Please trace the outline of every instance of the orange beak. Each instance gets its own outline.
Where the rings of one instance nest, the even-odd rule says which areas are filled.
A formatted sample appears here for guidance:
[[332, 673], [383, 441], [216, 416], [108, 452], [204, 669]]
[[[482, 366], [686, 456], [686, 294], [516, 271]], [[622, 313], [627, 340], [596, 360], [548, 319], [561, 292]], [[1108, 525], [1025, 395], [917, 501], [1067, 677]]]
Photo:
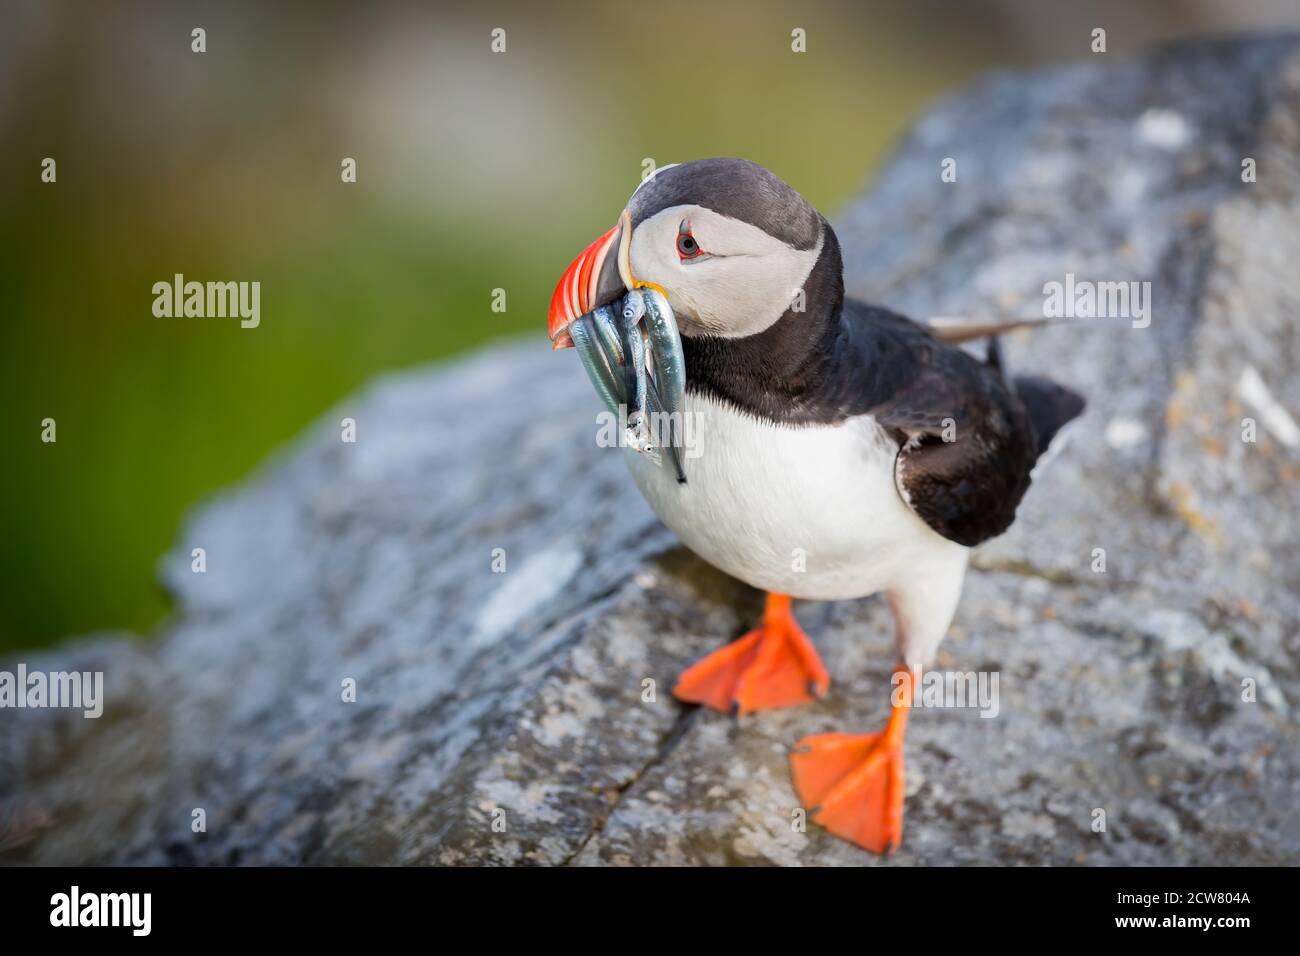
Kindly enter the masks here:
[[618, 224], [588, 246], [565, 271], [552, 296], [548, 319], [548, 333], [555, 349], [574, 347], [567, 327], [577, 318], [617, 299], [633, 287], [628, 260], [631, 235], [630, 214], [624, 209]]

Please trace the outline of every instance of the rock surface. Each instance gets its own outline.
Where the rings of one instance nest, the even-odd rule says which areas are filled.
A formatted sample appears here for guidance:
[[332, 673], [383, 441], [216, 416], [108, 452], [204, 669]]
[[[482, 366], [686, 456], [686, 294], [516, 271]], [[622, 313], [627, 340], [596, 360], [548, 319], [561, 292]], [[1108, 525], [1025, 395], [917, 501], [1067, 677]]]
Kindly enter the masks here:
[[[683, 666], [748, 628], [761, 597], [696, 560], [652, 519], [614, 451], [594, 446], [596, 399], [578, 365], [534, 342], [491, 349], [451, 367], [390, 377], [352, 398], [243, 484], [197, 510], [162, 569], [179, 610], [158, 640], [100, 635], [25, 661], [30, 669], [103, 670], [108, 704], [98, 721], [55, 710], [0, 711], [0, 863], [881, 864], [814, 827], [798, 831], [786, 748], [808, 732], [873, 729], [885, 717], [893, 652], [889, 613], [880, 599], [796, 608], [834, 675], [828, 701], [737, 720], [677, 705], [668, 692]], [[1097, 56], [1085, 65], [990, 78], [933, 110], [914, 128], [869, 195], [838, 218], [850, 290], [915, 316], [1041, 313], [1044, 282], [1150, 280], [1153, 305], [1148, 329], [1122, 322], [1012, 336], [1005, 345], [1013, 370], [1046, 372], [1090, 396], [1090, 409], [1028, 495], [1012, 532], [980, 549], [939, 668], [1000, 674], [998, 717], [957, 709], [920, 711], [909, 726], [907, 837], [891, 863], [1257, 864], [1300, 861], [1300, 597], [1300, 455], [1283, 409], [1300, 410], [1300, 44], [1288, 37], [1185, 45], [1126, 62]], [[528, 415], [499, 398], [527, 384]], [[356, 418], [358, 442], [341, 443], [338, 421]], [[192, 548], [206, 549], [207, 573], [190, 572]], [[943, 158], [957, 159], [957, 182], [939, 181]], [[1258, 421], [1258, 441], [1242, 442], [1244, 417]], [[1256, 160], [1257, 183], [1242, 183], [1245, 157]], [[194, 809], [205, 810], [206, 833], [191, 832]], [[1095, 809], [1106, 811], [1106, 832], [1092, 832]], [[1242, 701], [1242, 680], [1254, 681], [1256, 701]]]

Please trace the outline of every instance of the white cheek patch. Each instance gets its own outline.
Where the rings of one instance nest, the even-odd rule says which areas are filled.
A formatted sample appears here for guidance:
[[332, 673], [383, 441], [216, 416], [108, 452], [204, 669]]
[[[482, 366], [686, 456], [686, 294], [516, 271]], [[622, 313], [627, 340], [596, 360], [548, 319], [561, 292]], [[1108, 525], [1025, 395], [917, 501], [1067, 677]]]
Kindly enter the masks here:
[[[652, 283], [668, 289], [673, 283], [682, 268], [676, 247], [680, 223], [694, 207], [680, 206], [666, 209], [633, 228], [630, 252], [630, 267], [634, 281]], [[677, 312], [678, 306], [670, 297], [670, 304]]]
[[[777, 322], [794, 301], [820, 255], [823, 243], [821, 236], [813, 249], [799, 250], [749, 224], [691, 204], [666, 208], [634, 228], [629, 259], [634, 280], [663, 288], [684, 332], [733, 338], [757, 334]], [[689, 222], [693, 234], [708, 259], [682, 261], [675, 248], [682, 220]]]

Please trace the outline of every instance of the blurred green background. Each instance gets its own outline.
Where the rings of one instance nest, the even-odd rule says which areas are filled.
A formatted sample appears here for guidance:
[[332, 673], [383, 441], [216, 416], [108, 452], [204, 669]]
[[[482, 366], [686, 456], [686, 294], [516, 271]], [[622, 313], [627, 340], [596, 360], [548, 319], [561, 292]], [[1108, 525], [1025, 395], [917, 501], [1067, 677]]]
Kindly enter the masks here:
[[[1178, 34], [1296, 22], [1296, 4], [1100, 3], [630, 3], [305, 4], [0, 2], [0, 314], [2, 322], [0, 653], [106, 627], [149, 631], [168, 611], [153, 571], [188, 508], [206, 493], [240, 479], [270, 451], [376, 372], [440, 359], [501, 335], [541, 332], [553, 283], [577, 251], [611, 224], [650, 157], [658, 164], [714, 155], [746, 155], [779, 173], [829, 215], [862, 188], [870, 171], [927, 101], [988, 68], [1087, 56], [1090, 29], [1107, 26], [1111, 56]], [[152, 285], [179, 272], [194, 280], [261, 281], [261, 326], [242, 330], [237, 319], [154, 318]], [[357, 159], [359, 182], [341, 183], [342, 157]], [[57, 160], [57, 184], [39, 181], [44, 157]], [[207, 53], [190, 52], [192, 28], [207, 30]], [[493, 27], [507, 29], [505, 54], [488, 49]], [[807, 31], [807, 53], [791, 53], [791, 29]], [[41, 443], [41, 420], [57, 421], [57, 444]], [[507, 289], [507, 312], [489, 308], [496, 287]]]

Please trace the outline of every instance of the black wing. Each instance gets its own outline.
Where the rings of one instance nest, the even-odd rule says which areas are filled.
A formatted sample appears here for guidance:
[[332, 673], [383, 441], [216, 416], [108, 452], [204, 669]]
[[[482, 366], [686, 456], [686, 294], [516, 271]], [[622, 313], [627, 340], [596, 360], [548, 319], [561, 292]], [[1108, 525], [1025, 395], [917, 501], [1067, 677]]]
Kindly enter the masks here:
[[[842, 358], [855, 363], [869, 363], [884, 371], [869, 377], [865, 411], [900, 441], [895, 468], [895, 483], [903, 499], [933, 530], [948, 539], [970, 547], [1004, 532], [1012, 522], [1018, 505], [1029, 486], [1032, 468], [1058, 429], [1082, 411], [1084, 401], [1073, 392], [1042, 379], [1005, 380], [994, 347], [987, 362], [981, 362], [966, 352], [939, 341], [925, 328], [888, 310], [847, 302], [842, 319]], [[887, 391], [881, 392], [882, 379], [887, 379]]]

